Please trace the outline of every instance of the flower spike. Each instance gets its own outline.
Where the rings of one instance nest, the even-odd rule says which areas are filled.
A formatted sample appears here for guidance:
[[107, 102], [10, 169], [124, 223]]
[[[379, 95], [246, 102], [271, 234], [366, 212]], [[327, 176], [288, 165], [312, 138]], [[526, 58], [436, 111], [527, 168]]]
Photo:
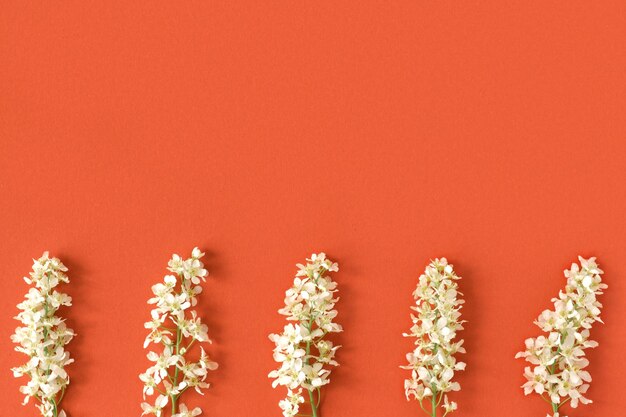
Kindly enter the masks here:
[[69, 279], [65, 273], [67, 269], [58, 258], [50, 258], [48, 252], [44, 252], [41, 258], [34, 260], [33, 269], [29, 276], [24, 278], [26, 283], [33, 286], [26, 295], [26, 299], [17, 306], [21, 311], [15, 318], [23, 323], [23, 327], [17, 327], [10, 340], [19, 345], [14, 349], [29, 356], [29, 361], [23, 366], [11, 369], [15, 377], [29, 376], [31, 381], [20, 388], [20, 392], [25, 394], [24, 405], [33, 397], [37, 400], [36, 406], [43, 417], [65, 417], [67, 413], [59, 407], [70, 381], [65, 367], [74, 362], [64, 347], [75, 337], [74, 331], [66, 326], [65, 320], [55, 314], [61, 306], [71, 306], [71, 297], [54, 289], [61, 283], [69, 283]]
[[448, 400], [447, 392], [460, 391], [460, 383], [452, 381], [455, 371], [465, 370], [465, 363], [456, 361], [454, 354], [464, 353], [463, 340], [455, 341], [457, 332], [463, 329], [464, 321], [460, 320], [460, 310], [464, 301], [458, 298], [458, 285], [456, 281], [462, 279], [454, 273], [453, 267], [444, 257], [431, 262], [420, 277], [417, 287], [413, 294], [416, 301], [415, 306], [411, 307], [417, 314], [411, 314], [413, 325], [409, 332], [402, 335], [415, 339], [415, 349], [407, 355], [408, 365], [400, 367], [411, 371], [411, 377], [405, 380], [404, 388], [407, 400], [413, 398], [418, 401], [422, 410], [432, 417], [436, 417], [440, 405], [444, 416], [456, 410], [457, 404]]
[[191, 361], [185, 356], [195, 343], [211, 343], [208, 334], [208, 328], [191, 308], [197, 304], [197, 295], [201, 293], [200, 280], [204, 282], [208, 273], [200, 259], [205, 255], [198, 248], [194, 248], [191, 257], [185, 260], [178, 255], [174, 254], [168, 264], [168, 270], [175, 275], [165, 275], [162, 283], [155, 284], [152, 288], [154, 296], [147, 301], [156, 307], [151, 311], [151, 320], [143, 325], [149, 332], [144, 343], [144, 349], [153, 344], [163, 346], [160, 353], [150, 351], [147, 356], [154, 364], [138, 377], [144, 384], [143, 397], [157, 395], [153, 405], [147, 402], [140, 404], [144, 415], [166, 416], [166, 407], [171, 406], [171, 417], [194, 417], [202, 413], [199, 407], [189, 410], [185, 404], [180, 402], [180, 396], [190, 388], [202, 395], [202, 389], [210, 387], [206, 380], [209, 371], [217, 369], [218, 365], [209, 358], [202, 346], [200, 346], [200, 358], [196, 361]]
[[598, 343], [589, 339], [591, 326], [596, 322], [602, 322], [600, 315], [602, 304], [596, 299], [608, 286], [601, 281], [603, 272], [598, 266], [594, 258], [585, 259], [579, 256], [580, 265], [573, 263], [570, 269], [563, 271], [567, 281], [564, 291], [560, 291], [559, 296], [552, 299], [555, 309], [543, 311], [534, 323], [548, 335], [526, 339], [524, 351], [517, 353], [516, 358], [523, 358], [533, 366], [525, 368], [524, 375], [527, 381], [522, 387], [526, 396], [535, 392], [549, 403], [554, 417], [562, 416], [559, 411], [568, 402], [573, 409], [579, 405], [593, 402], [585, 396], [592, 378], [585, 368], [590, 364], [585, 355], [585, 349], [598, 347]]
[[[324, 252], [310, 256], [305, 265], [299, 264], [292, 288], [286, 291], [285, 306], [278, 312], [292, 322], [285, 325], [282, 334], [270, 334], [269, 339], [275, 343], [274, 360], [280, 364], [279, 368], [270, 372], [269, 377], [274, 379], [272, 384], [274, 388], [279, 385], [287, 387], [287, 397], [279, 402], [284, 417], [292, 417], [299, 415], [301, 406], [307, 401], [310, 408], [312, 417], [319, 417], [320, 388], [329, 383], [330, 366], [339, 366], [334, 356], [340, 346], [334, 346], [332, 342], [325, 339], [326, 334], [342, 332], [342, 327], [334, 321], [338, 313], [335, 309], [337, 285], [327, 273], [338, 271], [338, 265], [326, 258]], [[305, 392], [308, 397], [305, 402]]]

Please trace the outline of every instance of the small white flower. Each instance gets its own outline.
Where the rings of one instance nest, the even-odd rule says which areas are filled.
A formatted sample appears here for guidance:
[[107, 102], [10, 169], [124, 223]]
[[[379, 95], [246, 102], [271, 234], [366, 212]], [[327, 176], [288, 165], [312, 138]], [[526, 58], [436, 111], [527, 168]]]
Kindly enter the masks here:
[[335, 309], [337, 285], [326, 273], [338, 271], [338, 265], [327, 259], [324, 253], [312, 255], [305, 265], [299, 264], [292, 288], [288, 289], [285, 294], [285, 306], [278, 312], [294, 322], [284, 326], [282, 333], [269, 335], [270, 340], [275, 344], [273, 359], [280, 364], [279, 368], [270, 372], [269, 377], [274, 379], [272, 386], [275, 387], [279, 385], [287, 387], [287, 397], [279, 402], [284, 417], [293, 417], [299, 414], [300, 407], [305, 401], [302, 391], [307, 390], [309, 398], [318, 397], [310, 406], [316, 413], [319, 401], [319, 388], [329, 383], [330, 369], [324, 366], [339, 366], [334, 357], [339, 347], [324, 339], [327, 334], [341, 332], [341, 326], [333, 321], [338, 314]]
[[[601, 282], [603, 271], [596, 265], [595, 258], [585, 259], [579, 256], [580, 266], [574, 262], [569, 269], [563, 272], [567, 280], [565, 290], [560, 292], [558, 297], [553, 299], [554, 309], [543, 311], [534, 323], [549, 335], [526, 339], [524, 351], [517, 353], [516, 358], [523, 358], [533, 366], [525, 368], [524, 375], [527, 381], [522, 387], [526, 395], [535, 392], [551, 403], [553, 410], [557, 410], [567, 402], [575, 409], [579, 403], [585, 404], [592, 403], [585, 396], [592, 378], [585, 369], [589, 363], [585, 356], [585, 349], [598, 347], [598, 343], [589, 339], [590, 334], [589, 330], [595, 322], [602, 322], [600, 315], [601, 304], [597, 300], [597, 296], [602, 294], [607, 285]], [[559, 417], [559, 413], [555, 412], [553, 417]]]
[[14, 349], [29, 356], [28, 362], [20, 367], [11, 369], [15, 377], [29, 376], [30, 381], [19, 389], [25, 396], [23, 404], [27, 404], [32, 397], [37, 399], [36, 407], [44, 417], [62, 417], [66, 414], [59, 406], [69, 382], [69, 377], [64, 367], [74, 362], [64, 348], [75, 335], [72, 329], [67, 328], [64, 320], [54, 314], [62, 306], [71, 306], [72, 298], [53, 289], [61, 283], [69, 283], [69, 279], [65, 273], [67, 269], [58, 258], [49, 258], [48, 252], [44, 252], [42, 257], [34, 261], [33, 270], [24, 280], [27, 284], [35, 286], [29, 289], [24, 301], [17, 306], [21, 311], [15, 318], [24, 325], [17, 328], [10, 340], [19, 345]]
[[451, 402], [448, 401], [448, 399], [447, 395], [444, 395], [444, 402], [443, 406], [445, 413], [444, 415], [456, 410], [457, 410], [457, 403], [453, 401]]
[[162, 409], [167, 405], [168, 401], [168, 397], [164, 395], [160, 395], [156, 398], [154, 406], [148, 403], [142, 402], [141, 407], [143, 411], [141, 415], [154, 414], [158, 417], [160, 417], [162, 413]]
[[460, 385], [452, 380], [454, 373], [465, 369], [465, 363], [456, 361], [454, 354], [464, 353], [463, 340], [455, 341], [457, 332], [463, 329], [464, 321], [460, 320], [460, 311], [464, 301], [458, 298], [458, 285], [456, 281], [460, 279], [444, 257], [431, 262], [420, 277], [417, 287], [413, 294], [416, 301], [412, 308], [417, 314], [411, 316], [413, 323], [409, 333], [402, 334], [415, 339], [415, 349], [407, 355], [408, 365], [400, 367], [411, 371], [411, 378], [405, 380], [404, 388], [407, 401], [414, 397], [424, 409], [423, 400], [428, 397], [435, 397], [435, 403], [439, 404], [442, 394], [444, 400], [443, 407], [445, 415], [457, 409], [457, 403], [448, 401], [447, 392], [460, 390]]
[[208, 327], [202, 323], [196, 312], [190, 309], [197, 304], [196, 296], [201, 293], [201, 287], [197, 285], [208, 273], [200, 259], [204, 254], [194, 247], [191, 258], [185, 260], [175, 254], [168, 263], [168, 270], [176, 275], [165, 275], [163, 282], [152, 286], [153, 297], [147, 301], [156, 307], [151, 311], [151, 321], [145, 323], [144, 327], [150, 331], [145, 340], [144, 349], [153, 343], [162, 346], [162, 352], [149, 351], [147, 357], [154, 364], [138, 377], [144, 383], [143, 394], [144, 398], [160, 393], [155, 400], [154, 405], [145, 402], [141, 404], [143, 414], [153, 414], [159, 417], [163, 414], [162, 409], [170, 402], [173, 408], [173, 417], [194, 417], [201, 414], [201, 408], [188, 409], [186, 405], [178, 402], [181, 395], [191, 387], [200, 394], [210, 385], [206, 382], [208, 372], [217, 369], [218, 365], [209, 358], [204, 349], [200, 346], [200, 358], [196, 361], [189, 361], [184, 357], [196, 343], [211, 343], [208, 334]]
[[201, 408], [197, 407], [192, 410], [188, 410], [187, 406], [184, 404], [180, 404], [180, 406], [179, 413], [172, 415], [172, 417], [194, 417], [199, 415], [202, 414]]

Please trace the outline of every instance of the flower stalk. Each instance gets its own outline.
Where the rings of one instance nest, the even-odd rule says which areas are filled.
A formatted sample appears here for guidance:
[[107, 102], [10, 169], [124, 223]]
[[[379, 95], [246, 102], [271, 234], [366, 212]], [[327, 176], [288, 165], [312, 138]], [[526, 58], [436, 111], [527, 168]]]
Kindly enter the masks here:
[[270, 372], [269, 377], [275, 380], [271, 383], [274, 388], [279, 385], [287, 387], [287, 397], [278, 403], [284, 417], [302, 416], [300, 409], [305, 402], [304, 392], [308, 392], [308, 405], [312, 417], [320, 417], [321, 388], [330, 382], [329, 376], [331, 371], [327, 366], [339, 366], [334, 357], [340, 346], [334, 346], [332, 342], [326, 339], [327, 334], [342, 332], [342, 327], [334, 321], [338, 312], [334, 309], [337, 301], [337, 285], [327, 273], [338, 271], [338, 265], [326, 258], [324, 252], [310, 256], [305, 265], [297, 264], [298, 270], [292, 286], [285, 294], [285, 307], [279, 310], [280, 314], [286, 316], [288, 321], [296, 322], [285, 325], [282, 333], [269, 335], [270, 340], [275, 344], [273, 359], [280, 364], [279, 368]]
[[464, 302], [458, 295], [462, 295], [458, 290], [457, 280], [462, 279], [454, 273], [453, 267], [444, 257], [431, 262], [420, 277], [417, 287], [413, 294], [416, 304], [410, 308], [418, 314], [411, 314], [413, 325], [408, 333], [402, 335], [415, 339], [415, 349], [407, 355], [408, 365], [400, 367], [411, 371], [411, 377], [405, 380], [404, 388], [407, 400], [413, 399], [417, 400], [422, 410], [431, 417], [437, 417], [440, 405], [444, 417], [458, 408], [456, 402], [449, 402], [447, 392], [460, 391], [460, 384], [452, 381], [455, 371], [465, 370], [465, 363], [456, 361], [454, 354], [464, 353], [463, 340], [455, 341], [457, 332], [463, 329], [464, 321], [460, 320], [460, 311]]
[[14, 349], [29, 356], [28, 362], [22, 366], [12, 369], [15, 377], [29, 376], [30, 381], [19, 389], [25, 396], [23, 404], [27, 404], [32, 397], [37, 401], [36, 406], [43, 417], [65, 417], [66, 413], [60, 406], [70, 379], [64, 368], [74, 362], [64, 347], [75, 337], [74, 331], [66, 327], [65, 320], [57, 316], [56, 312], [63, 306], [71, 306], [71, 297], [54, 289], [61, 283], [69, 283], [69, 279], [65, 273], [67, 269], [58, 258], [50, 258], [48, 252], [44, 252], [43, 256], [33, 262], [33, 269], [29, 276], [24, 278], [27, 284], [32, 285], [23, 302], [17, 306], [21, 311], [15, 318], [24, 325], [17, 328], [10, 340], [19, 345]]
[[189, 410], [185, 404], [180, 402], [180, 398], [190, 387], [203, 396], [202, 389], [209, 388], [209, 384], [205, 382], [209, 371], [217, 369], [218, 365], [209, 358], [201, 345], [199, 359], [191, 361], [187, 354], [195, 343], [212, 343], [208, 336], [208, 328], [191, 308], [197, 305], [197, 295], [203, 291], [199, 280], [204, 281], [208, 273], [200, 259], [205, 255], [198, 248], [194, 248], [191, 257], [185, 260], [175, 254], [168, 263], [168, 270], [175, 275], [165, 275], [163, 283], [159, 283], [151, 287], [154, 295], [147, 302], [156, 306], [151, 312], [151, 321], [145, 323], [144, 327], [150, 331], [144, 342], [144, 349], [153, 344], [163, 347], [160, 353], [150, 351], [147, 356], [154, 364], [138, 377], [144, 384], [143, 397], [158, 395], [152, 404], [144, 401], [141, 405], [144, 415], [164, 416], [165, 410], [169, 403], [171, 410], [171, 417], [195, 417], [203, 412], [199, 407]]
[[593, 402], [584, 396], [592, 379], [590, 373], [584, 369], [590, 364], [585, 355], [585, 349], [598, 347], [598, 343], [590, 339], [590, 330], [595, 322], [602, 322], [600, 315], [602, 305], [597, 299], [608, 286], [601, 281], [603, 272], [598, 266], [594, 258], [585, 259], [579, 256], [580, 265], [573, 263], [569, 270], [565, 270], [566, 283], [565, 290], [559, 292], [559, 296], [552, 299], [554, 309], [543, 311], [534, 323], [548, 335], [525, 339], [525, 350], [516, 354], [516, 358], [523, 358], [532, 365], [525, 368], [524, 375], [527, 381], [522, 387], [526, 396], [534, 392], [550, 405], [554, 417], [559, 417], [561, 408], [568, 402], [572, 408], [577, 408], [579, 404], [588, 404]]

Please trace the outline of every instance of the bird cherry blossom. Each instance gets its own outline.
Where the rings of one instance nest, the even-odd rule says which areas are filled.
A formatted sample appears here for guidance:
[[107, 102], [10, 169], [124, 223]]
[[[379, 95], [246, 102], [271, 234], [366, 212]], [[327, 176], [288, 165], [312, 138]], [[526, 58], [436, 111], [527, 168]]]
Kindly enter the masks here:
[[69, 279], [65, 273], [67, 269], [58, 258], [50, 258], [48, 252], [44, 252], [41, 258], [34, 260], [31, 274], [23, 279], [27, 284], [33, 285], [25, 296], [25, 300], [16, 306], [22, 311], [15, 317], [24, 325], [17, 328], [10, 340], [19, 345], [14, 349], [29, 356], [27, 363], [12, 370], [15, 377], [27, 376], [31, 380], [19, 389], [25, 395], [24, 406], [32, 397], [37, 401], [36, 406], [43, 417], [65, 417], [67, 413], [59, 407], [71, 379], [64, 368], [73, 362], [65, 348], [75, 335], [74, 331], [66, 326], [65, 320], [55, 314], [61, 306], [71, 306], [71, 297], [54, 289], [61, 283], [69, 283]]
[[590, 329], [595, 322], [602, 322], [600, 315], [602, 304], [596, 299], [608, 286], [601, 281], [603, 272], [598, 266], [594, 257], [588, 259], [578, 256], [580, 265], [573, 263], [570, 269], [564, 271], [566, 282], [565, 290], [559, 292], [559, 296], [552, 299], [554, 307], [541, 313], [534, 323], [547, 334], [525, 340], [525, 351], [517, 353], [516, 358], [523, 358], [533, 366], [525, 368], [524, 375], [527, 381], [522, 387], [526, 396], [534, 392], [539, 395], [550, 405], [554, 417], [563, 417], [559, 411], [568, 402], [573, 409], [580, 404], [588, 404], [593, 402], [585, 396], [592, 378], [586, 369], [589, 363], [585, 353], [585, 349], [598, 347], [598, 343], [590, 339]]
[[465, 370], [465, 363], [456, 361], [454, 354], [465, 353], [462, 340], [455, 341], [458, 331], [463, 330], [464, 321], [460, 320], [460, 311], [464, 302], [459, 296], [457, 280], [462, 279], [454, 273], [453, 267], [444, 257], [431, 262], [420, 277], [417, 287], [413, 293], [416, 303], [410, 308], [418, 314], [411, 314], [413, 325], [409, 332], [402, 335], [415, 339], [415, 349], [407, 355], [408, 365], [400, 367], [411, 371], [411, 377], [405, 380], [405, 393], [407, 400], [416, 399], [424, 412], [433, 417], [437, 417], [438, 407], [443, 408], [443, 417], [456, 410], [457, 404], [448, 400], [447, 392], [460, 390], [460, 383], [452, 381], [455, 371]]
[[324, 252], [308, 257], [306, 265], [298, 264], [298, 269], [292, 287], [286, 291], [285, 306], [278, 312], [292, 322], [284, 326], [283, 333], [269, 335], [270, 340], [275, 343], [273, 359], [280, 364], [279, 368], [270, 372], [269, 377], [274, 379], [272, 384], [274, 388], [279, 385], [287, 387], [287, 397], [279, 402], [284, 417], [291, 417], [299, 415], [301, 407], [305, 402], [305, 393], [312, 417], [318, 417], [321, 394], [320, 388], [330, 382], [331, 366], [339, 366], [334, 357], [339, 347], [325, 338], [329, 333], [337, 333], [342, 331], [342, 327], [334, 321], [338, 313], [335, 309], [337, 285], [327, 273], [338, 271], [338, 264], [326, 258]]
[[162, 347], [161, 352], [150, 351], [146, 357], [154, 364], [138, 377], [144, 383], [143, 394], [144, 400], [149, 396], [157, 395], [153, 404], [146, 402], [140, 404], [144, 415], [166, 416], [166, 407], [171, 407], [171, 417], [194, 417], [200, 415], [202, 411], [199, 407], [189, 410], [185, 404], [180, 402], [181, 395], [191, 388], [203, 396], [202, 389], [210, 387], [206, 380], [209, 371], [217, 369], [218, 365], [210, 359], [202, 346], [199, 347], [199, 357], [195, 362], [186, 357], [194, 343], [211, 343], [208, 334], [208, 327], [202, 323], [196, 312], [191, 309], [197, 304], [197, 297], [202, 291], [200, 280], [206, 282], [207, 271], [200, 260], [204, 255], [198, 248], [194, 248], [190, 258], [183, 260], [180, 256], [175, 254], [168, 263], [168, 270], [174, 274], [166, 275], [162, 283], [155, 284], [152, 288], [154, 296], [147, 301], [155, 307], [151, 312], [151, 320], [145, 323], [144, 327], [150, 331], [144, 342], [144, 349], [152, 343]]

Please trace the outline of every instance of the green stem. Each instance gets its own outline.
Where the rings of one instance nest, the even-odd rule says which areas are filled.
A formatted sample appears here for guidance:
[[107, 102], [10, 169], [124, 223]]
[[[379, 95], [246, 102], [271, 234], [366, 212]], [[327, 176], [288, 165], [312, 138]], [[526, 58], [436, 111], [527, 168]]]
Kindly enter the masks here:
[[[312, 417], [318, 417], [318, 408], [315, 403], [312, 390], [307, 390], [309, 394], [309, 400], [311, 408]], [[308, 366], [310, 363], [310, 358], [311, 342], [309, 339], [306, 343], [306, 362]], [[310, 335], [313, 324], [313, 317], [309, 320], [308, 327], [309, 333]]]
[[436, 393], [434, 390], [433, 393], [431, 400], [432, 412], [432, 417], [436, 417], [437, 413], [436, 406], [437, 408], [436, 399]]
[[312, 415], [313, 417], [317, 417], [318, 416], [318, 412], [317, 407], [314, 401], [313, 395], [313, 391], [312, 390], [308, 390], [311, 407]]
[[60, 404], [64, 397], [65, 393], [66, 387], [63, 387], [61, 394], [59, 398], [56, 402], [57, 406]]
[[[45, 314], [44, 318], [47, 320], [50, 313], [50, 310], [48, 301], [50, 293], [49, 289], [44, 295], [45, 300], [44, 301], [44, 314]], [[56, 417], [58, 416], [57, 404], [54, 398], [49, 400], [53, 408], [53, 416]], [[43, 333], [43, 340], [44, 344], [47, 341], [49, 332], [47, 326], [44, 326]], [[49, 347], [46, 346], [44, 349], [44, 354], [47, 358], [50, 352]], [[48, 363], [48, 367], [45, 372], [48, 376], [52, 373]], [[50, 274], [51, 273], [47, 273], [46, 276], [49, 285]]]
[[[317, 393], [318, 397], [316, 402], [314, 398], [313, 389], [307, 390], [309, 394], [309, 401], [311, 408], [311, 417], [319, 417], [319, 413], [318, 409], [320, 404], [321, 398], [320, 388], [317, 388]], [[311, 340], [306, 342], [306, 364], [309, 366], [310, 362]], [[311, 316], [309, 320], [307, 327], [309, 334], [312, 332], [313, 325], [315, 321], [315, 317]], [[319, 279], [309, 274], [308, 278], [312, 280], [317, 287]], [[325, 270], [323, 267], [320, 272], [319, 276], [323, 276]], [[326, 332], [325, 333], [319, 338], [323, 338]]]
[[557, 413], [559, 409], [559, 404], [553, 403], [552, 404], [553, 413]]
[[[175, 355], [179, 355], [180, 350], [181, 336], [181, 332], [180, 327], [177, 327], [176, 342]], [[172, 407], [172, 414], [176, 414], [178, 410], [177, 409], [177, 403], [178, 395], [171, 395]], [[178, 385], [178, 372], [179, 374], [178, 363], [176, 366], [174, 374], [173, 386], [175, 389]]]

